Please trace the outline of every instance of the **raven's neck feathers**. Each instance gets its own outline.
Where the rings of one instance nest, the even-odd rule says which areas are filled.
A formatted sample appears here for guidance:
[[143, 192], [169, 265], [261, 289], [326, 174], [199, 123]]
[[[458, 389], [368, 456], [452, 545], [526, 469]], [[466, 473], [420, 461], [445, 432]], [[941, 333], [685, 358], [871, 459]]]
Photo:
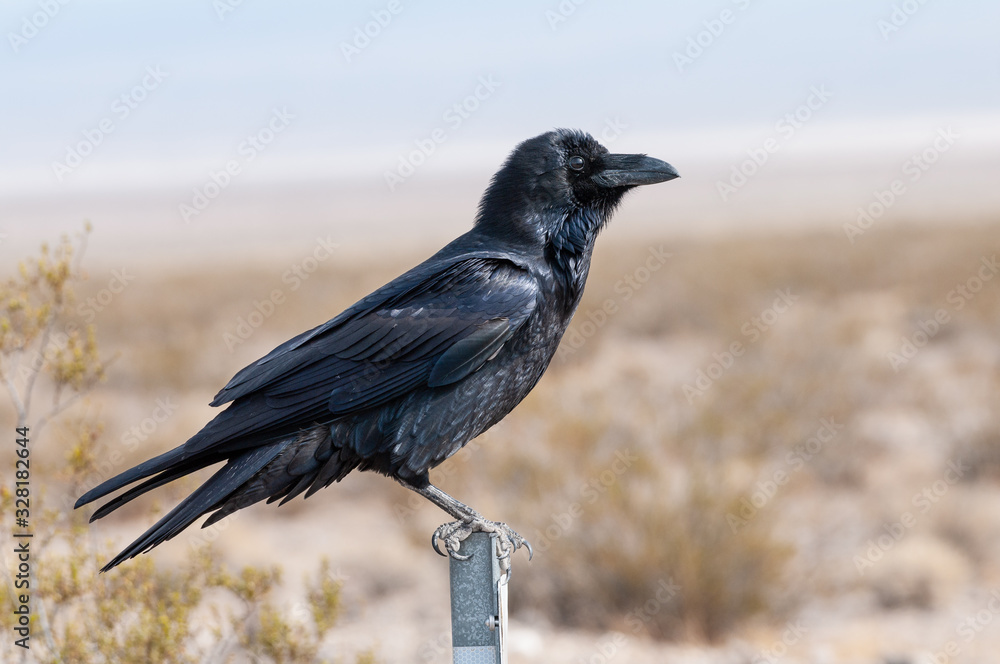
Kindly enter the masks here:
[[546, 255], [554, 269], [557, 278], [563, 286], [567, 295], [567, 305], [574, 310], [582, 295], [589, 269], [592, 253], [597, 236], [607, 223], [614, 206], [609, 209], [590, 207], [575, 208], [563, 217], [562, 221], [548, 239], [546, 250]]
[[565, 215], [548, 239], [549, 243], [558, 254], [580, 256], [590, 251], [598, 234], [602, 230], [608, 219], [607, 215], [594, 208], [587, 207], [574, 209]]
[[494, 175], [490, 184], [481, 199], [475, 221], [475, 228], [496, 237], [502, 237], [509, 240], [530, 242], [535, 239], [535, 231], [541, 227], [539, 224], [528, 223], [532, 216], [539, 213], [538, 204], [533, 200], [535, 176], [520, 163], [509, 160], [504, 167]]

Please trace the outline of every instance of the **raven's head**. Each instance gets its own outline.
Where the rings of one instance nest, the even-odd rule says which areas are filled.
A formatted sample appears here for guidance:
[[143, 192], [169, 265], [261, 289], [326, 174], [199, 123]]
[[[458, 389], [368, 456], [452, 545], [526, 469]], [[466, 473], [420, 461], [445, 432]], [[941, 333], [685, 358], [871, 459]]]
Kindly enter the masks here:
[[476, 229], [512, 240], [538, 244], [573, 253], [585, 252], [626, 192], [639, 185], [658, 183], [679, 177], [677, 171], [666, 162], [639, 154], [612, 154], [589, 134], [576, 130], [558, 129], [525, 141], [517, 146], [493, 178], [481, 201], [476, 221]]

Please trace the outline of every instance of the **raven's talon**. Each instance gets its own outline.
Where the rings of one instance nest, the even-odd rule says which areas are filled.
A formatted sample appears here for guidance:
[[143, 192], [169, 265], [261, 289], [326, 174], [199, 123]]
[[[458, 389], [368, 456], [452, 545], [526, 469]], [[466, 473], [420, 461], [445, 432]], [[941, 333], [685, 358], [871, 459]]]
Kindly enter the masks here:
[[497, 536], [498, 560], [501, 571], [505, 572], [509, 581], [512, 554], [516, 552], [519, 548], [524, 547], [528, 549], [530, 562], [533, 553], [529, 542], [504, 523], [494, 523], [494, 528], [489, 532], [494, 532]]
[[[496, 553], [501, 571], [509, 577], [512, 555], [522, 546], [528, 550], [529, 562], [533, 556], [533, 549], [528, 541], [504, 523], [490, 521], [478, 516], [470, 517], [441, 525], [432, 536], [432, 546], [438, 554], [458, 560], [467, 560], [472, 556], [458, 553], [462, 542], [475, 531], [496, 534]], [[441, 551], [439, 543], [443, 542], [445, 551]]]
[[[472, 556], [459, 553], [461, 542], [465, 540], [474, 530], [468, 521], [456, 521], [441, 525], [432, 535], [432, 545], [436, 552], [445, 557], [450, 557], [460, 561], [468, 560]], [[438, 545], [438, 541], [443, 541], [446, 553], [442, 553]]]
[[437, 530], [432, 535], [432, 547], [438, 555], [444, 557], [448, 557], [447, 553], [441, 551], [438, 545], [439, 538]]

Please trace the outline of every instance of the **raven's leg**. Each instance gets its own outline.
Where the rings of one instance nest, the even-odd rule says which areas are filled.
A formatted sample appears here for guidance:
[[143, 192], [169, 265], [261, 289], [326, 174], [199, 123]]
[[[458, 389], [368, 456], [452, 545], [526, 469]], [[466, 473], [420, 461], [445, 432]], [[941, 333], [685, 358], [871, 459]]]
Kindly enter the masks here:
[[[504, 523], [491, 521], [487, 519], [470, 507], [430, 484], [419, 487], [400, 481], [402, 485], [426, 498], [457, 520], [440, 526], [432, 535], [432, 545], [440, 555], [448, 555], [459, 560], [464, 560], [469, 557], [459, 553], [460, 544], [473, 532], [496, 533], [499, 559], [503, 571], [509, 570], [510, 555], [523, 545], [529, 551], [529, 561], [534, 553], [529, 542]], [[442, 553], [438, 546], [439, 540], [444, 542], [447, 553]]]

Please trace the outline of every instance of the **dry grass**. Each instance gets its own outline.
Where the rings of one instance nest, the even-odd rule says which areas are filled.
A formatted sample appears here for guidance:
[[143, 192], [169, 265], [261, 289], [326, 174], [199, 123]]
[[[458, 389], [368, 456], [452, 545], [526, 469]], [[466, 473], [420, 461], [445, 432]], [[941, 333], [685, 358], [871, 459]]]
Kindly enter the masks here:
[[[649, 248], [621, 248], [600, 253], [589, 291], [567, 338], [584, 341], [562, 351], [548, 377], [473, 458], [455, 462], [461, 495], [487, 504], [552, 549], [525, 570], [528, 582], [514, 605], [562, 624], [648, 633], [659, 638], [725, 639], [761, 612], [774, 622], [821, 597], [862, 590], [884, 604], [928, 607], [944, 600], [924, 567], [906, 579], [886, 581], [897, 565], [876, 561], [881, 575], [858, 575], [852, 562], [886, 523], [912, 509], [934, 552], [958, 542], [958, 552], [939, 573], [959, 578], [964, 557], [976, 557], [994, 575], [997, 561], [984, 552], [993, 536], [956, 525], [956, 491], [930, 506], [927, 518], [910, 504], [913, 493], [943, 476], [950, 458], [964, 458], [971, 468], [962, 483], [996, 482], [1000, 346], [993, 331], [1000, 320], [1000, 301], [990, 282], [958, 311], [947, 298], [954, 287], [972, 277], [1000, 235], [996, 228], [971, 228], [958, 231], [910, 230], [863, 237], [854, 248], [839, 236], [780, 237], [666, 245], [674, 257], [627, 300], [614, 284], [643, 264]], [[949, 310], [952, 320], [909, 362], [896, 372], [887, 357], [940, 307]], [[743, 350], [704, 392], [688, 398], [684, 387], [724, 355], [734, 340]], [[596, 497], [580, 487], [596, 485], [622, 449], [637, 454], [637, 461]], [[650, 616], [640, 613], [665, 578], [677, 584], [679, 592]], [[798, 298], [763, 329], [752, 321], [773, 305], [779, 290]], [[597, 331], [583, 326], [610, 301], [615, 311]], [[966, 357], [968, 343], [986, 343], [978, 363]], [[760, 508], [741, 512], [742, 500], [762, 500]], [[927, 427], [918, 440], [908, 440], [913, 424]], [[725, 516], [739, 516], [735, 533]]]
[[[988, 282], [958, 309], [948, 293], [973, 276], [1000, 241], [1000, 226], [937, 229], [874, 229], [852, 245], [840, 234], [663, 242], [671, 257], [635, 286], [653, 246], [601, 243], [584, 302], [557, 358], [537, 389], [493, 432], [434, 472], [443, 488], [518, 529], [537, 546], [534, 563], [516, 562], [511, 598], [515, 616], [541, 624], [617, 630], [642, 638], [725, 642], [740, 636], [771, 643], [786, 619], [851, 598], [876, 621], [901, 607], [933, 612], [949, 605], [957, 591], [1000, 578], [995, 546], [1000, 539], [1000, 516], [988, 507], [998, 490], [1000, 359], [1000, 279]], [[328, 261], [298, 289], [232, 354], [222, 337], [281, 281], [284, 265], [148, 276], [126, 289], [96, 320], [102, 346], [122, 352], [97, 399], [113, 438], [136, 422], [165, 394], [201, 405], [238, 369], [293, 334], [323, 321], [420, 258], [379, 266]], [[180, 443], [208, 417], [210, 409], [188, 404], [126, 457], [132, 463]], [[942, 307], [951, 319], [897, 372], [887, 357]], [[917, 523], [873, 567], [859, 573], [856, 559], [908, 510]], [[942, 479], [953, 459], [963, 459], [972, 468], [922, 513], [912, 497]], [[735, 343], [743, 349], [699, 394], [684, 391]], [[322, 509], [303, 505], [280, 508], [300, 519], [323, 519]], [[426, 548], [426, 519], [410, 520], [413, 541]], [[770, 315], [778, 290], [795, 296], [788, 310]], [[920, 551], [931, 551], [948, 565], [920, 565]], [[381, 489], [373, 482], [352, 487], [352, 496]], [[868, 645], [874, 658], [892, 635]]]

